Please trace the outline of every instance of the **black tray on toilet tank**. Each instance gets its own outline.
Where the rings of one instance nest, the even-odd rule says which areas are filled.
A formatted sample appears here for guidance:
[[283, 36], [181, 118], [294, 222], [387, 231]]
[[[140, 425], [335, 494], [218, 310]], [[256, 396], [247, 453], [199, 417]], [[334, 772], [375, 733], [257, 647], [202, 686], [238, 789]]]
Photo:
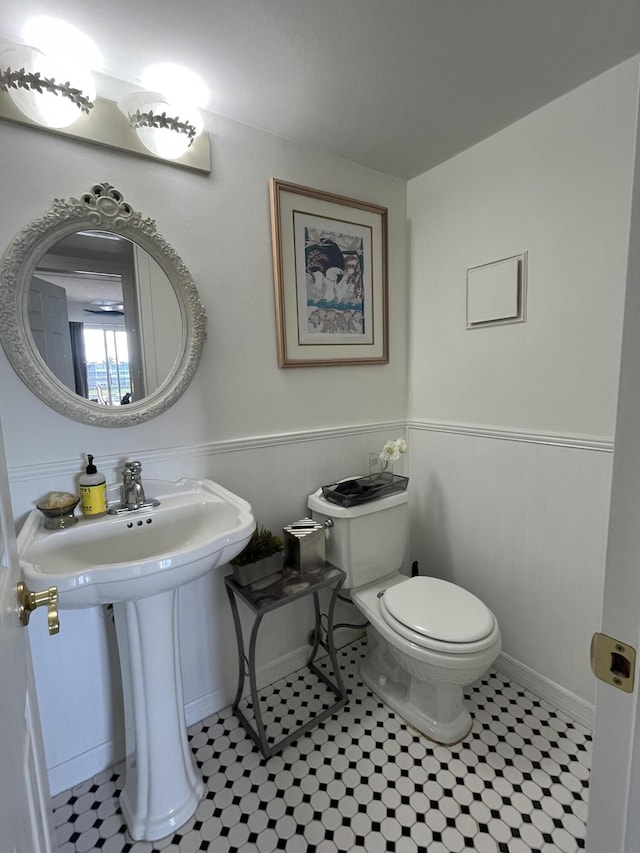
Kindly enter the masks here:
[[327, 501], [343, 507], [349, 507], [368, 502], [392, 494], [405, 491], [410, 478], [394, 474], [381, 473], [373, 476], [367, 476], [347, 479], [334, 484], [322, 487], [323, 496]]

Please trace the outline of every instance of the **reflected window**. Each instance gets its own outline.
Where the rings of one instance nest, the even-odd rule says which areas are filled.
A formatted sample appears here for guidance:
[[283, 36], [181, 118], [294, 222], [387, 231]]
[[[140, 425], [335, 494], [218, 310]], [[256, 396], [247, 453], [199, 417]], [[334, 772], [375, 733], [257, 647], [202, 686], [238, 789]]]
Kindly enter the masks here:
[[129, 402], [132, 396], [128, 347], [126, 330], [112, 326], [104, 327], [89, 326], [85, 323], [84, 336], [89, 399], [101, 404], [114, 406]]

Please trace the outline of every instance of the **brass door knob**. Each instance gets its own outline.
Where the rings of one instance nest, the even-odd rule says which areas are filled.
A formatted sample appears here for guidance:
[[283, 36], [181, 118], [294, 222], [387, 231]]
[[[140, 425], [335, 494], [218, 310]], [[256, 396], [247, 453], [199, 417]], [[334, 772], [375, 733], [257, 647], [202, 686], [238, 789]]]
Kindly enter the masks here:
[[57, 587], [50, 587], [49, 589], [38, 592], [31, 592], [21, 580], [17, 585], [18, 610], [21, 623], [24, 627], [28, 625], [31, 613], [39, 606], [47, 606], [48, 610], [48, 628], [50, 636], [59, 633], [58, 603], [58, 592]]

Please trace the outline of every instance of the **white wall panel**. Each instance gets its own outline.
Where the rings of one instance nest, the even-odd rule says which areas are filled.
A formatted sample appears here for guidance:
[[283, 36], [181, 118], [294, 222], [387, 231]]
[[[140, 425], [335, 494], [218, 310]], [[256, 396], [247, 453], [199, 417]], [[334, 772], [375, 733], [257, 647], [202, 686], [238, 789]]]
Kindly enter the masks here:
[[[109, 611], [103, 608], [80, 611], [60, 611], [61, 634], [50, 638], [46, 629], [46, 614], [35, 612], [29, 627], [51, 789], [54, 794], [87, 778], [123, 757], [122, 704], [116, 638]], [[270, 435], [252, 439], [137, 453], [143, 464], [143, 478], [210, 477], [251, 502], [257, 521], [277, 533], [285, 525], [307, 515], [306, 498], [316, 488], [342, 477], [367, 472], [369, 451], [381, 449], [386, 439], [404, 435], [404, 422], [392, 422], [341, 429]], [[237, 669], [235, 634], [223, 580], [230, 568], [224, 566], [180, 590], [180, 638], [184, 695], [188, 724], [229, 705], [235, 692]], [[266, 617], [260, 630], [257, 660], [261, 680], [266, 684], [304, 665], [308, 655], [307, 634], [313, 626], [312, 602], [303, 600], [288, 608], [285, 620]], [[73, 489], [75, 465], [66, 461], [48, 469], [37, 466], [23, 466], [12, 471], [12, 497], [15, 510], [29, 510], [34, 489]], [[363, 622], [353, 606], [338, 604], [335, 622]], [[119, 456], [104, 456], [100, 464], [109, 482], [116, 482]]]
[[421, 572], [449, 580], [475, 592], [495, 614], [501, 627], [504, 653], [590, 704], [595, 700], [595, 682], [589, 668], [589, 639], [599, 625], [612, 463], [611, 451], [563, 447], [545, 442], [517, 441], [504, 438], [430, 430], [427, 425], [413, 424], [409, 431], [411, 462], [411, 529], [410, 560], [419, 560]]

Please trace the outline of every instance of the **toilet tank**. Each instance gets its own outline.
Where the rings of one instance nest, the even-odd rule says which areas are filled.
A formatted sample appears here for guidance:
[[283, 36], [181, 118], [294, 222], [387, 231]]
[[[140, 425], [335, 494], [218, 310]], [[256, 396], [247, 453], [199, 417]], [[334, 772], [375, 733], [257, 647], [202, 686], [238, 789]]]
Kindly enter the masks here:
[[407, 544], [408, 530], [408, 492], [394, 494], [351, 507], [342, 507], [327, 501], [319, 489], [308, 497], [308, 506], [314, 519], [322, 523], [331, 518], [333, 525], [328, 528], [328, 537], [326, 543], [326, 560], [346, 572], [345, 588], [361, 587], [402, 568]]

